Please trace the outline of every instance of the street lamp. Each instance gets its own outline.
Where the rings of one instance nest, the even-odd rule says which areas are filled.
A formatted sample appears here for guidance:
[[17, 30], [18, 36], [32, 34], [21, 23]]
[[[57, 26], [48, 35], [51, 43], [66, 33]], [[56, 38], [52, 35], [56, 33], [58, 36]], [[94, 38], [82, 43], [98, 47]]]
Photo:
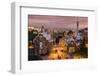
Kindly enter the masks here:
[[76, 21], [76, 26], [77, 28], [76, 31], [78, 35], [79, 25], [79, 21], [77, 16]]

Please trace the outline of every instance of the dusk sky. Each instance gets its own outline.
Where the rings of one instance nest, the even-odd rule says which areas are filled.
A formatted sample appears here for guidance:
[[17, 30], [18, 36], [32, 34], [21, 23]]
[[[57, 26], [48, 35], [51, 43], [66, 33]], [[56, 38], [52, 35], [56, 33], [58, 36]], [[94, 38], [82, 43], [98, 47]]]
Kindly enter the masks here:
[[78, 18], [79, 24], [79, 28], [81, 28], [79, 29], [84, 28], [88, 26], [88, 17], [84, 17], [74, 16], [57, 16], [43, 15], [29, 15], [28, 18], [28, 24], [31, 28], [32, 26], [35, 27], [39, 27], [43, 26], [47, 28], [63, 28], [72, 29], [76, 29], [76, 25], [78, 25], [76, 23]]

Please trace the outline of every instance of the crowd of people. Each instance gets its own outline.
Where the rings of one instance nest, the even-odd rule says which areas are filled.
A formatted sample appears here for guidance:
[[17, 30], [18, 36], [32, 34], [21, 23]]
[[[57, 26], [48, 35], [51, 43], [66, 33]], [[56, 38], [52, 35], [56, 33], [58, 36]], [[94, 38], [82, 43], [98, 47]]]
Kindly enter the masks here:
[[43, 60], [54, 59], [52, 60], [57, 59], [74, 59], [87, 58], [88, 56], [88, 29], [86, 28], [74, 31], [72, 30], [59, 30], [55, 29], [51, 31], [50, 29], [46, 28], [43, 26], [42, 27], [37, 29], [30, 27], [32, 28], [28, 28], [28, 60]]

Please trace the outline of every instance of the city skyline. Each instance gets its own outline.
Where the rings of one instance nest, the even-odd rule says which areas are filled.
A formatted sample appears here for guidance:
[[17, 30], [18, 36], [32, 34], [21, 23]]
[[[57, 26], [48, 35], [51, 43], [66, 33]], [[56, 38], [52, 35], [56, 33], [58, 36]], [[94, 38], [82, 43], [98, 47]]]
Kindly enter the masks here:
[[28, 26], [31, 27], [39, 27], [44, 26], [46, 28], [60, 28], [64, 29], [62, 28], [69, 29], [74, 29], [78, 28], [76, 27], [77, 25], [77, 21], [79, 21], [79, 29], [87, 28], [88, 24], [88, 17], [84, 17], [74, 16], [57, 16], [43, 15], [28, 15]]

